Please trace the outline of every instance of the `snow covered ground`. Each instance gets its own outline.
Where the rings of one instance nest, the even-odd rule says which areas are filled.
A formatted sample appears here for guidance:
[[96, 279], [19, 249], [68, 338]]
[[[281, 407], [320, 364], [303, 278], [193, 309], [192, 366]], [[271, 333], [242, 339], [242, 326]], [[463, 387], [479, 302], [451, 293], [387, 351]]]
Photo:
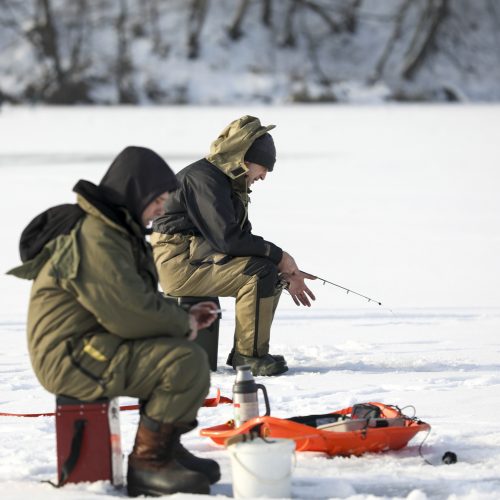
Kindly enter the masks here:
[[[421, 433], [402, 451], [328, 460], [320, 454], [298, 453], [292, 488], [293, 498], [343, 498], [352, 500], [389, 498], [475, 500], [500, 498], [500, 303], [498, 289], [500, 278], [500, 212], [498, 148], [500, 133], [500, 106], [397, 106], [381, 107], [298, 106], [288, 107], [206, 108], [3, 108], [0, 114], [0, 212], [2, 236], [0, 267], [3, 272], [18, 263], [17, 245], [20, 232], [33, 216], [51, 205], [73, 201], [72, 186], [81, 177], [97, 182], [115, 155], [128, 144], [149, 146], [163, 154], [175, 171], [206, 153], [209, 143], [230, 120], [251, 113], [279, 126], [273, 132], [278, 148], [278, 165], [265, 182], [255, 184], [250, 215], [255, 231], [289, 250], [303, 269], [382, 301], [382, 307], [318, 282], [311, 284], [318, 298], [312, 309], [296, 308], [285, 295], [278, 311], [272, 338], [272, 352], [285, 354], [291, 370], [282, 377], [261, 379], [269, 392], [273, 416], [286, 416], [331, 411], [359, 402], [374, 401], [415, 407], [418, 416], [432, 425], [432, 432], [422, 447], [425, 457], [436, 466], [427, 465], [418, 453]], [[80, 499], [114, 498], [123, 495], [107, 483], [70, 485], [58, 491], [39, 481], [57, 476], [53, 417], [30, 419], [0, 417], [0, 484], [4, 498], [23, 499], [75, 498]], [[53, 411], [53, 397], [39, 386], [31, 370], [25, 343], [25, 317], [30, 284], [2, 274], [0, 278], [0, 413]], [[224, 364], [232, 339], [234, 303], [224, 299], [218, 371], [212, 377], [212, 393], [217, 388], [230, 397], [234, 373]], [[192, 431], [184, 441], [200, 454], [220, 461], [223, 478], [211, 491], [222, 498], [232, 495], [229, 455]], [[200, 409], [199, 418], [201, 428], [222, 423], [232, 417], [230, 405]], [[122, 413], [122, 444], [126, 454], [130, 451], [138, 417], [136, 411]], [[440, 458], [447, 449], [458, 454], [458, 464], [443, 465]]]

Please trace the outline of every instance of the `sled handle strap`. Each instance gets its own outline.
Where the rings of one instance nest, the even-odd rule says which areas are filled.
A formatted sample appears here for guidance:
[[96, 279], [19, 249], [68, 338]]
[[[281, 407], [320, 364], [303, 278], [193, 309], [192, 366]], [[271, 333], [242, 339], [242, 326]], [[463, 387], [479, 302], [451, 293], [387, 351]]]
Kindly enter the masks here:
[[60, 487], [64, 485], [77, 463], [79, 458], [82, 444], [83, 440], [84, 431], [86, 420], [76, 420], [74, 423], [74, 431], [69, 455], [62, 467], [58, 487]]

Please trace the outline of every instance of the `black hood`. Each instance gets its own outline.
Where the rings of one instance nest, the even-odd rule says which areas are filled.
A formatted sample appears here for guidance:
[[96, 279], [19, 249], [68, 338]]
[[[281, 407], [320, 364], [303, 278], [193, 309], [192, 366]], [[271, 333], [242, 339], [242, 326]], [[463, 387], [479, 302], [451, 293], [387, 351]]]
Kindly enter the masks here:
[[171, 192], [177, 190], [178, 184], [175, 175], [165, 161], [157, 154], [150, 149], [133, 146], [128, 146], [115, 159], [102, 179], [98, 187], [109, 201], [114, 205], [126, 208], [136, 221], [142, 225], [142, 214], [145, 208], [160, 195], [165, 192]]
[[[146, 232], [142, 225], [142, 213], [148, 204], [161, 194], [175, 190], [178, 184], [175, 176], [164, 160], [151, 150], [139, 147], [127, 147], [115, 159], [98, 186], [88, 181], [79, 180], [72, 190], [82, 196], [109, 219], [130, 231], [134, 232], [127, 222], [125, 214], [121, 208], [125, 208], [134, 218], [142, 229]], [[19, 248], [22, 262], [33, 259], [49, 241], [63, 234], [68, 234], [85, 213], [77, 204], [65, 204], [48, 209], [34, 218], [24, 230], [21, 236]]]

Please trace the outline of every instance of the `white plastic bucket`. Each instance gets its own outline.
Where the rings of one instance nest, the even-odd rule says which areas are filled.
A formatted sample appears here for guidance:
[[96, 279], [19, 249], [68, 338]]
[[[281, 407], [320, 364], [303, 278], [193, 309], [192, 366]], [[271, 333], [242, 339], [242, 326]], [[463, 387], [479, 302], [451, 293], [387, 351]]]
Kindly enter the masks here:
[[233, 496], [238, 499], [265, 497], [274, 498], [289, 498], [291, 494], [292, 459], [295, 448], [295, 442], [289, 439], [275, 438], [264, 439], [258, 438], [252, 441], [233, 444], [228, 447], [231, 457], [231, 461], [233, 484]]

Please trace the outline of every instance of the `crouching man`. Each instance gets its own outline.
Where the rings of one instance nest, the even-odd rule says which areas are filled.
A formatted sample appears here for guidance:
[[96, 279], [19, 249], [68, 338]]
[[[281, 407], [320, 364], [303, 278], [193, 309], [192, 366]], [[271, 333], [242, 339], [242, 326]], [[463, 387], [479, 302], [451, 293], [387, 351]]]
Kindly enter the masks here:
[[154, 257], [163, 291], [174, 296], [219, 296], [236, 298], [235, 345], [226, 362], [231, 366], [250, 365], [254, 375], [270, 376], [282, 374], [289, 369], [283, 355], [269, 353], [271, 327], [283, 283], [297, 305], [310, 306], [315, 297], [303, 280], [314, 278], [300, 271], [293, 257], [273, 243], [253, 234], [248, 215], [249, 193], [254, 182], [266, 179], [268, 173], [273, 170], [276, 159], [276, 152], [272, 136], [268, 133], [275, 125], [262, 126], [258, 118], [245, 116], [230, 123], [212, 144], [209, 155], [182, 169], [177, 175], [180, 187], [166, 203], [165, 214], [155, 220], [151, 239]]
[[98, 185], [82, 180], [74, 186], [78, 204], [53, 207], [35, 218], [22, 233], [20, 248], [23, 265], [10, 271], [15, 276], [33, 280], [28, 317], [28, 344], [32, 365], [41, 384], [50, 392], [88, 401], [103, 397], [129, 396], [139, 398], [143, 404], [134, 446], [128, 460], [128, 492], [130, 496], [171, 494], [176, 492], [209, 493], [209, 485], [221, 477], [216, 461], [195, 457], [181, 445], [180, 435], [196, 427], [196, 415], [209, 390], [209, 368], [205, 352], [193, 342], [198, 330], [210, 325], [216, 317], [214, 303], [203, 302], [192, 307], [188, 313], [165, 299], [158, 291], [157, 276], [145, 230], [152, 219], [162, 213], [165, 202], [177, 187], [177, 180], [167, 164], [152, 150], [129, 146], [118, 155]]

